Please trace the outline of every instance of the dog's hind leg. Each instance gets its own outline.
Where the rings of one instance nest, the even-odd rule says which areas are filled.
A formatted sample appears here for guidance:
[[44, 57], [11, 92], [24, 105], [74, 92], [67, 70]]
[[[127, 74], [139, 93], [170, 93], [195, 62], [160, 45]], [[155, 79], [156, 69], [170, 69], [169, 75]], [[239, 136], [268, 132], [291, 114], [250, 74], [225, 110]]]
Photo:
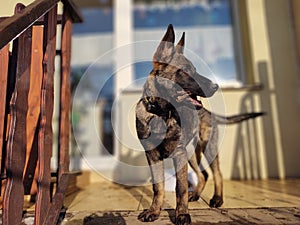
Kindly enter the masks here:
[[153, 196], [152, 203], [149, 209], [144, 211], [143, 212], [139, 214], [138, 219], [143, 222], [151, 222], [157, 220], [160, 214], [163, 203], [164, 197], [164, 170], [163, 161], [161, 160], [154, 161], [151, 156], [151, 155], [148, 151], [146, 154], [150, 168], [152, 178]]
[[210, 137], [208, 142], [203, 150], [206, 160], [209, 162], [212, 172], [214, 181], [214, 195], [210, 201], [210, 207], [216, 207], [214, 208], [220, 207], [223, 203], [223, 180], [221, 171], [219, 166], [218, 145], [218, 130], [216, 126], [213, 126], [213, 128], [211, 131]]
[[214, 208], [220, 207], [223, 203], [223, 180], [221, 172], [219, 167], [219, 163], [218, 154], [212, 162], [210, 166], [212, 170], [213, 174], [214, 182], [214, 195], [212, 199], [210, 201], [210, 207], [216, 207]]
[[[223, 180], [221, 171], [219, 165], [219, 160], [217, 152], [213, 159], [209, 159], [208, 161], [211, 161], [210, 166], [211, 169], [213, 174], [214, 184], [214, 194], [211, 200], [210, 201], [210, 207], [218, 208], [219, 207], [223, 204]], [[207, 155], [206, 156], [207, 158]]]

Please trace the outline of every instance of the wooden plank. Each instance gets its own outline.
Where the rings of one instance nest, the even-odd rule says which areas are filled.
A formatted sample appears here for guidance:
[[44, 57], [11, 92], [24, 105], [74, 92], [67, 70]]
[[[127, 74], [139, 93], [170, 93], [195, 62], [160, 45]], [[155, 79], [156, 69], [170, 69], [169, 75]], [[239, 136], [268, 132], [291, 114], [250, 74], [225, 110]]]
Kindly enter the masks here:
[[244, 208], [246, 209], [233, 209], [223, 210], [223, 214], [227, 215], [228, 217], [239, 224], [299, 224], [300, 220], [300, 219], [294, 216], [292, 208], [262, 208], [248, 209]]
[[39, 142], [38, 147], [39, 162], [38, 163], [39, 167], [38, 180], [38, 190], [36, 206], [35, 219], [35, 224], [38, 225], [43, 224], [46, 220], [47, 212], [50, 208], [50, 184], [51, 180], [50, 163], [52, 152], [52, 147], [53, 145], [52, 140], [53, 136], [52, 125], [53, 108], [54, 100], [54, 64], [56, 52], [56, 32], [57, 10], [57, 6], [55, 6], [45, 15], [44, 40], [44, 48], [43, 71], [42, 89], [41, 96], [40, 128], [38, 142]]
[[71, 95], [70, 91], [70, 71], [71, 47], [72, 21], [68, 11], [64, 10], [62, 26], [61, 57], [61, 81], [60, 100], [59, 137], [58, 160], [58, 170], [57, 189], [55, 194], [50, 208], [48, 212], [47, 219], [44, 225], [55, 225], [59, 216], [60, 211], [62, 207], [64, 198], [68, 185], [69, 160], [69, 143], [70, 121], [70, 99]]
[[48, 212], [45, 223], [42, 225], [56, 225], [61, 210], [67, 188], [68, 188], [68, 184], [69, 176], [68, 174], [62, 174], [60, 178], [60, 181], [55, 194], [50, 208], [48, 211]]
[[256, 187], [260, 189], [267, 190], [274, 192], [284, 193], [289, 195], [293, 195], [299, 197], [300, 197], [300, 184], [299, 180], [295, 179], [286, 179], [282, 180], [276, 179], [271, 179], [267, 180], [253, 180], [243, 181], [243, 183], [253, 187]]
[[300, 208], [295, 207], [291, 208], [292, 207], [281, 208], [277, 208], [277, 207], [275, 208], [268, 208], [267, 210], [270, 215], [271, 215], [283, 224], [300, 224]]
[[[9, 45], [6, 46], [0, 50], [0, 173], [4, 172], [2, 170], [1, 172], [2, 164], [2, 151], [6, 134], [5, 120], [6, 104], [6, 100], [7, 82], [8, 74], [9, 54]], [[0, 182], [0, 186], [1, 188], [1, 184]]]
[[[163, 206], [162, 208], [165, 209], [176, 208], [176, 193], [174, 192], [166, 192], [164, 201]], [[141, 196], [140, 197], [141, 200], [140, 201], [138, 205], [138, 210], [144, 210], [150, 208], [151, 204], [151, 201], [153, 197], [152, 191], [153, 190], [149, 189], [149, 194]], [[189, 209], [209, 208], [209, 207], [202, 199], [198, 199], [200, 200], [193, 202], [189, 202]]]
[[[0, 49], [2, 48], [19, 35], [41, 17], [57, 4], [61, 0], [38, 0], [40, 1], [35, 1], [28, 5], [22, 14], [17, 14], [13, 16], [8, 18], [1, 23], [0, 24]], [[82, 22], [82, 17], [80, 13], [77, 9], [74, 3], [70, 0], [63, 0], [64, 4], [71, 14], [74, 22]]]
[[[237, 225], [260, 224], [276, 225], [289, 224], [300, 224], [300, 218], [292, 212], [300, 210], [297, 208], [267, 208], [265, 209], [247, 209], [246, 211], [243, 209], [230, 209], [226, 210], [212, 209], [204, 209], [190, 210], [191, 217], [193, 225], [214, 225], [218, 224], [227, 225]], [[115, 224], [123, 224], [138, 225], [143, 224], [137, 220], [137, 217], [141, 211], [129, 211], [123, 210], [121, 211], [110, 211], [109, 213], [106, 211], [79, 211], [69, 212], [66, 218], [62, 223], [62, 225], [73, 224], [83, 224], [87, 225], [98, 224], [106, 225]], [[163, 225], [168, 224], [170, 225], [175, 223], [175, 213], [173, 209], [166, 210], [162, 210], [161, 214], [158, 220], [151, 222], [151, 225]], [[260, 215], [259, 219], [256, 215]], [[282, 214], [283, 212], [287, 213]]]
[[26, 122], [27, 102], [29, 87], [31, 52], [31, 30], [29, 27], [13, 44], [17, 45], [16, 80], [15, 88], [10, 103], [10, 112], [11, 116], [7, 147], [6, 172], [7, 170], [7, 181], [4, 194], [3, 203], [3, 224], [12, 225], [20, 224], [22, 219], [23, 207], [24, 198], [23, 200], [24, 189], [22, 179], [25, 162], [26, 148]]
[[[37, 164], [38, 152], [37, 144], [38, 138], [37, 139], [38, 133], [36, 132], [39, 120], [40, 112], [40, 102], [41, 90], [43, 71], [42, 67], [43, 55], [43, 26], [34, 26], [32, 29], [32, 59], [30, 77], [30, 86], [28, 98], [28, 110], [26, 122], [27, 125], [26, 128], [27, 143], [26, 150], [26, 163], [24, 177], [24, 182], [25, 194], [30, 194], [30, 190], [33, 182], [36, 168]], [[31, 194], [35, 194], [36, 190], [36, 182], [34, 182], [34, 187]]]
[[[247, 181], [224, 181], [224, 203], [222, 207], [227, 208], [245, 208], [268, 207], [282, 207], [299, 206], [300, 202], [300, 197], [290, 195], [283, 192], [284, 188], [280, 191], [276, 192], [268, 189], [266, 184], [264, 188], [255, 187], [254, 183], [263, 183], [263, 181], [255, 181], [251, 182]], [[204, 201], [208, 202], [213, 195], [213, 181], [209, 180], [201, 196], [204, 200]]]
[[71, 45], [72, 39], [71, 41], [72, 29], [72, 21], [68, 11], [65, 10], [63, 16], [62, 30], [61, 53], [61, 79], [60, 102], [59, 135], [58, 164], [58, 186], [59, 184], [61, 175], [69, 172], [69, 165], [70, 157], [69, 159], [70, 131], [70, 109], [71, 89], [70, 82], [71, 64], [70, 66], [71, 58]]
[[36, 181], [38, 171], [37, 167], [38, 157], [38, 136], [39, 130], [37, 129], [35, 133], [33, 135], [33, 140], [32, 145], [30, 150], [27, 149], [26, 157], [26, 161], [24, 173], [23, 177], [24, 193], [26, 195], [36, 195], [37, 193], [37, 179]]

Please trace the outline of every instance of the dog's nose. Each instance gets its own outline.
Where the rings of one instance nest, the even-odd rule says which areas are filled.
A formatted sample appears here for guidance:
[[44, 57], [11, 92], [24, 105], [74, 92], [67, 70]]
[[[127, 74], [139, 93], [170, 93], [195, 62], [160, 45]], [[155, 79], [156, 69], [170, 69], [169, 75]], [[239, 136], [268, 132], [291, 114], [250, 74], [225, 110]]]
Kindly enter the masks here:
[[219, 85], [214, 83], [211, 85], [211, 88], [215, 91], [217, 91], [219, 87]]

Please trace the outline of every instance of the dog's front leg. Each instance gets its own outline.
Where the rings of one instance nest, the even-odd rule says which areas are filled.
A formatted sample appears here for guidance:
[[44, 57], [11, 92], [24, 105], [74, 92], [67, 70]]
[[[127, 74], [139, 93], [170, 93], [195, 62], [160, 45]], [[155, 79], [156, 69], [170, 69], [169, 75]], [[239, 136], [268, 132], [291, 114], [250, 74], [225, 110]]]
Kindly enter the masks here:
[[164, 172], [163, 161], [161, 160], [153, 160], [153, 156], [148, 152], [146, 154], [147, 158], [150, 168], [152, 178], [153, 192], [153, 196], [152, 203], [149, 209], [142, 212], [138, 217], [139, 220], [143, 222], [151, 222], [157, 220], [160, 214], [163, 203], [164, 197]]
[[188, 211], [188, 177], [187, 179], [188, 173], [188, 162], [186, 152], [185, 150], [177, 150], [176, 154], [173, 159], [174, 164], [176, 173], [176, 201], [177, 203], [175, 215], [176, 215], [176, 225], [187, 225], [191, 224], [191, 219], [190, 215]]

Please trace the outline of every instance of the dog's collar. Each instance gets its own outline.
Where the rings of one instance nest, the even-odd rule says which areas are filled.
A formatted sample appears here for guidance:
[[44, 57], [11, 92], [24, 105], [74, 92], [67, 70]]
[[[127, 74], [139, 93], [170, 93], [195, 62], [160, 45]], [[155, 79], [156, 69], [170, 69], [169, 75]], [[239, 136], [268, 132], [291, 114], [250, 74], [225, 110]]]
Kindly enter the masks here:
[[146, 104], [152, 103], [150, 101], [150, 97], [145, 97], [141, 100]]

